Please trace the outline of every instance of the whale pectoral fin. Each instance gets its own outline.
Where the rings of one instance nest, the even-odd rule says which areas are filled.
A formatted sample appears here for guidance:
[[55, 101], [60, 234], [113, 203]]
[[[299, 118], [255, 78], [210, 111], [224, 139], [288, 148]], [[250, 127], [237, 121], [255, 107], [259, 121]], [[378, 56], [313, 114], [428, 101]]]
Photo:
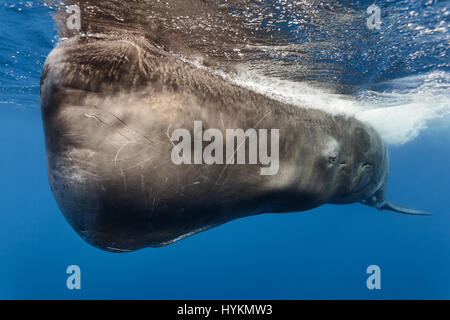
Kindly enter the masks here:
[[405, 205], [398, 204], [388, 201], [384, 201], [384, 202], [376, 206], [380, 210], [388, 210], [405, 214], [418, 215], [431, 215], [431, 213], [430, 213], [416, 209], [404, 206]]

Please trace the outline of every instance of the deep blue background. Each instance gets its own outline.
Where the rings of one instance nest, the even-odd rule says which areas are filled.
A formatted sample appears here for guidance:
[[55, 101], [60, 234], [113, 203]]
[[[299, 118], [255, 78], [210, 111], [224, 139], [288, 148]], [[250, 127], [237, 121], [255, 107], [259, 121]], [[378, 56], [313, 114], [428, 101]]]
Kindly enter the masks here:
[[[48, 8], [32, 3], [0, 0], [0, 299], [56, 298], [61, 299], [102, 298], [149, 299], [317, 299], [346, 298], [371, 299], [450, 298], [450, 164], [450, 135], [445, 121], [432, 123], [416, 140], [401, 146], [391, 147], [391, 174], [388, 193], [390, 199], [433, 212], [432, 217], [418, 217], [378, 211], [358, 204], [343, 206], [325, 206], [309, 212], [275, 215], [263, 215], [238, 220], [159, 249], [147, 249], [127, 254], [111, 254], [91, 247], [78, 237], [59, 211], [49, 188], [46, 172], [44, 139], [39, 107], [39, 75], [46, 56], [55, 44], [56, 34]], [[72, 264], [80, 265], [82, 272], [82, 291], [69, 291], [66, 287], [66, 267]], [[382, 291], [369, 291], [366, 287], [366, 268], [372, 264], [380, 265], [382, 274]]]

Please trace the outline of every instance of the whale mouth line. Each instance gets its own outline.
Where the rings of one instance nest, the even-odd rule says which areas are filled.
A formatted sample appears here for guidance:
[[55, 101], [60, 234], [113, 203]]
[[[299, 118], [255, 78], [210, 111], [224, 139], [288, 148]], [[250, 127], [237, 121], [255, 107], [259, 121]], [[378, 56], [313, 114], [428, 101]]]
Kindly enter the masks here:
[[367, 170], [368, 170], [374, 167], [373, 163], [364, 163], [360, 168], [359, 173], [352, 182], [352, 186], [354, 185], [350, 192], [352, 194], [358, 193], [362, 191], [369, 185], [373, 183], [373, 178], [372, 173], [369, 177], [367, 174]]
[[[376, 208], [380, 211], [385, 211], [383, 210], [391, 211], [404, 214], [413, 215], [424, 215], [428, 216], [432, 214], [431, 213], [393, 202], [389, 201], [385, 199], [385, 190], [383, 186], [382, 188], [378, 189], [375, 193], [366, 199], [360, 202], [365, 205]], [[373, 181], [370, 182], [373, 183]]]

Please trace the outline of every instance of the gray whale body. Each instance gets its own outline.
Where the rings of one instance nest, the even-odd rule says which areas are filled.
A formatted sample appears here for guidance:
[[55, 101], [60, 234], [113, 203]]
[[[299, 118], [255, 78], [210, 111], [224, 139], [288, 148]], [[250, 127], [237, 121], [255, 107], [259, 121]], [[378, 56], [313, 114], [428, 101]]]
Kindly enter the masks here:
[[[45, 134], [49, 183], [59, 207], [76, 232], [89, 243], [104, 250], [119, 252], [162, 246], [235, 219], [256, 214], [306, 211], [327, 203], [342, 204], [360, 202], [377, 208], [412, 214], [427, 213], [386, 201], [385, 195], [389, 166], [387, 149], [377, 131], [354, 118], [328, 114], [323, 111], [286, 104], [238, 86], [205, 68], [198, 68], [163, 49], [146, 37], [128, 33], [74, 36], [60, 43], [50, 54], [43, 68], [41, 82], [41, 107]], [[205, 128], [241, 128], [245, 130], [256, 126], [269, 129], [279, 129], [279, 170], [277, 175], [260, 175], [261, 165], [231, 165], [219, 164], [175, 165], [170, 158], [173, 146], [168, 134], [177, 128], [191, 128], [194, 120], [201, 120]]]

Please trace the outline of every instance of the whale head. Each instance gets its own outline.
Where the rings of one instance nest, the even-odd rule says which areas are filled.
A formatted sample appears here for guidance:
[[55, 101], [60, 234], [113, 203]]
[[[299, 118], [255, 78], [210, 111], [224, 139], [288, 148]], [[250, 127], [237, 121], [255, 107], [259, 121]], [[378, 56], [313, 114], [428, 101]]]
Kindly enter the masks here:
[[330, 189], [334, 190], [333, 196], [330, 202], [336, 204], [346, 204], [364, 201], [365, 200], [376, 193], [387, 182], [389, 167], [389, 159], [387, 149], [379, 134], [372, 128], [358, 121], [351, 121], [351, 119], [345, 119], [342, 123], [342, 136], [335, 136], [334, 138], [337, 142], [335, 148], [324, 148], [324, 156], [335, 168], [335, 175]]
[[423, 215], [428, 215], [429, 213], [421, 210], [415, 209], [386, 200], [386, 191], [388, 182], [389, 168], [389, 156], [387, 148], [379, 135], [369, 126], [352, 128], [353, 133], [353, 137], [341, 146], [339, 150], [334, 149], [325, 153], [332, 161], [337, 157], [340, 163], [335, 181], [337, 181], [337, 192], [335, 197], [331, 203], [340, 204], [345, 204], [358, 202], [382, 210], [388, 210], [406, 214]]

